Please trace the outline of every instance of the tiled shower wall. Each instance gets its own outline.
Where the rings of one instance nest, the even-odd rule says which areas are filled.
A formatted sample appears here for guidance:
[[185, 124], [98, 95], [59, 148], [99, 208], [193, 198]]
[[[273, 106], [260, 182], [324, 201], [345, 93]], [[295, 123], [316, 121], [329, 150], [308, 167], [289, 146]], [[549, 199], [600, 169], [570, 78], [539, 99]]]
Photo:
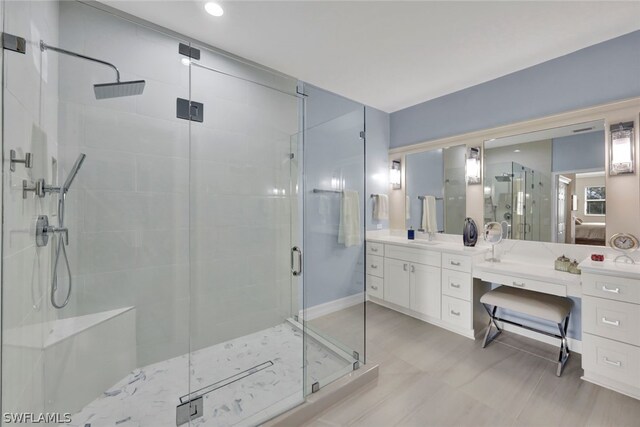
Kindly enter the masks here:
[[[27, 55], [6, 51], [4, 55], [4, 114], [5, 132], [3, 141], [4, 157], [3, 173], [4, 197], [2, 326], [3, 330], [2, 412], [44, 411], [45, 405], [43, 372], [45, 367], [43, 353], [39, 349], [46, 334], [45, 321], [53, 315], [47, 303], [50, 278], [50, 251], [46, 248], [36, 248], [33, 234], [35, 219], [38, 215], [54, 213], [55, 206], [50, 199], [38, 199], [31, 195], [26, 199], [22, 199], [22, 179], [32, 182], [38, 178], [45, 177], [49, 183], [53, 176], [52, 163], [57, 157], [57, 104], [58, 78], [56, 58], [43, 59], [37, 46], [41, 37], [57, 43], [58, 35], [58, 12], [56, 3], [7, 1], [4, 5], [5, 32], [27, 38]], [[24, 165], [17, 164], [15, 173], [9, 170], [9, 152], [15, 148], [18, 157], [23, 158], [26, 152], [33, 153], [33, 169], [25, 169]], [[17, 340], [7, 342], [8, 331], [17, 331]]]
[[[73, 316], [130, 306], [136, 307], [137, 365], [141, 366], [278, 324], [291, 315], [291, 290], [288, 252], [291, 246], [289, 160], [291, 136], [297, 132], [298, 106], [296, 97], [196, 67], [191, 69], [191, 97], [204, 105], [204, 123], [176, 119], [176, 97], [189, 99], [189, 67], [182, 64], [176, 39], [75, 2], [62, 3], [60, 46], [117, 64], [125, 80], [144, 79], [147, 83], [142, 96], [96, 101], [93, 95], [93, 83], [114, 81], [110, 69], [72, 58], [60, 58], [60, 120], [61, 161], [64, 176], [81, 151], [88, 156], [68, 197], [71, 232], [70, 260], [76, 277], [72, 303], [64, 316]], [[204, 49], [199, 63], [288, 88], [295, 93], [295, 81], [254, 69]]]
[[61, 181], [82, 151], [87, 157], [67, 197], [68, 211], [66, 221], [70, 229], [71, 244], [68, 249], [74, 281], [71, 304], [62, 311], [65, 318], [131, 306], [136, 308], [136, 349], [138, 366], [144, 365], [189, 352], [189, 122], [175, 118], [176, 97], [189, 98], [189, 68], [181, 64], [177, 49], [177, 40], [76, 2], [62, 2], [60, 6], [60, 47], [111, 62], [120, 69], [123, 81], [146, 79], [146, 87], [142, 96], [95, 100], [92, 84], [116, 81], [114, 71], [101, 65], [60, 55], [59, 125]]

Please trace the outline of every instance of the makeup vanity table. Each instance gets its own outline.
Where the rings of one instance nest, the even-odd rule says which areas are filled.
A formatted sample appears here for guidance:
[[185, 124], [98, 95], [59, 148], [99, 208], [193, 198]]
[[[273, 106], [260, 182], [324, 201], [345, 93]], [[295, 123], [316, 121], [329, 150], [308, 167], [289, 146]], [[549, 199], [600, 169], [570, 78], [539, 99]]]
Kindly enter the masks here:
[[367, 236], [367, 293], [371, 301], [473, 339], [482, 334], [488, 323], [486, 311], [479, 302], [480, 297], [491, 288], [491, 284], [511, 286], [554, 295], [582, 298], [582, 361], [584, 372], [583, 379], [640, 399], [640, 265], [628, 265], [609, 261], [601, 262], [583, 261], [580, 265], [582, 276], [561, 272], [533, 257], [530, 261], [516, 257], [504, 256], [499, 264], [483, 260], [491, 250], [486, 246], [466, 247], [460, 242], [419, 239], [413, 240], [383, 232], [369, 232]]

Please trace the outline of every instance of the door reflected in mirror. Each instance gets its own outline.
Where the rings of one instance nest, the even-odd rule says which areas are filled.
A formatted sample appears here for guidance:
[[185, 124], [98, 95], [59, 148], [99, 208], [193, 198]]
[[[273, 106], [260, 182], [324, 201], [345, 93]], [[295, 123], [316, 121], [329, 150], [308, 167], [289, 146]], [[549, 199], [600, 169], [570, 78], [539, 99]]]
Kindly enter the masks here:
[[406, 227], [427, 232], [453, 234], [462, 235], [466, 213], [466, 201], [465, 164], [466, 145], [456, 146], [408, 154], [405, 161], [406, 193], [405, 207], [406, 219]]
[[605, 245], [606, 190], [605, 185], [605, 154], [606, 146], [604, 121], [600, 120], [485, 141], [484, 150], [484, 222], [502, 222], [506, 228], [505, 236], [511, 239], [576, 244]]

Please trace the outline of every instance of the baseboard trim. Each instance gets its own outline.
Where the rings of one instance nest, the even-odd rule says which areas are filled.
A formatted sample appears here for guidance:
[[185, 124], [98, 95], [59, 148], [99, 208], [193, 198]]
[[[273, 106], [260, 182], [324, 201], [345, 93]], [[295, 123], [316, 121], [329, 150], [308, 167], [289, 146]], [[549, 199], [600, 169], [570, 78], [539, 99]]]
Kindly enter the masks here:
[[433, 318], [398, 305], [373, 297], [369, 296], [369, 300], [374, 303], [401, 313], [414, 318], [418, 319], [449, 331], [471, 339], [476, 339], [476, 335], [473, 329], [465, 329], [454, 326], [441, 321], [440, 319]]
[[[554, 338], [512, 325], [498, 322], [501, 328], [508, 332], [523, 336], [531, 339], [546, 343], [551, 345], [558, 346], [559, 344], [559, 339]], [[582, 342], [576, 339], [568, 337], [567, 340], [568, 340], [569, 350], [576, 353], [582, 354]]]
[[365, 297], [364, 293], [358, 293], [353, 295], [342, 298], [313, 306], [299, 311], [298, 315], [300, 320], [311, 320], [357, 305], [365, 302]]
[[630, 386], [600, 375], [587, 371], [585, 371], [581, 379], [599, 386], [603, 387], [639, 400], [640, 400], [640, 389], [635, 387]]

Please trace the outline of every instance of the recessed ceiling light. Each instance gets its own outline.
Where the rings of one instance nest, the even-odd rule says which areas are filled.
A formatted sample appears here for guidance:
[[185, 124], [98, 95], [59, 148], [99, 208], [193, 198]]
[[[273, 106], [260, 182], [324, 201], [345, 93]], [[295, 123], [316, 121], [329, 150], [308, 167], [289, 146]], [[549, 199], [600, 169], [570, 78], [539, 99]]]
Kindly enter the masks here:
[[516, 153], [518, 153], [522, 151], [518, 149], [517, 149], [513, 151]]
[[224, 13], [223, 9], [218, 3], [214, 2], [208, 2], [205, 4], [205, 8], [206, 12], [213, 16], [218, 17], [222, 16]]

